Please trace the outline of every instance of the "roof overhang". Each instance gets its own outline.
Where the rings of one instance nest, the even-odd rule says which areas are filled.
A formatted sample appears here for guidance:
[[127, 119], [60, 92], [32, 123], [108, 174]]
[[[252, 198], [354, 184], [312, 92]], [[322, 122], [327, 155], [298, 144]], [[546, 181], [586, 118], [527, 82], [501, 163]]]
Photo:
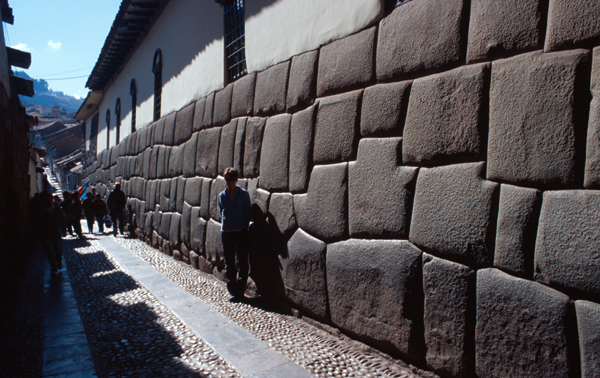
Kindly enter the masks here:
[[93, 91], [100, 90], [104, 90], [113, 77], [119, 73], [121, 69], [143, 39], [168, 2], [170, 0], [123, 0], [97, 61], [86, 83], [86, 87]]
[[104, 93], [100, 90], [95, 90], [97, 91], [92, 91], [88, 92], [86, 98], [78, 110], [75, 116], [75, 120], [84, 120], [88, 118], [98, 107], [101, 101]]

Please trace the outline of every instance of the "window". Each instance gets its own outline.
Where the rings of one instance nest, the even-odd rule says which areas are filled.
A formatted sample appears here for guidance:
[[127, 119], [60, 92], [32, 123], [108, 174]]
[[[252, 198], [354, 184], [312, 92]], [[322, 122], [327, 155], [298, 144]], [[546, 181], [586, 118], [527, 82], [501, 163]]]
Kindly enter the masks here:
[[117, 98], [115, 107], [116, 127], [116, 141], [115, 145], [119, 143], [120, 141], [120, 137], [121, 117], [121, 103], [120, 98]]
[[107, 139], [107, 145], [106, 149], [108, 150], [110, 147], [110, 109], [107, 109], [106, 116], [106, 121]]
[[232, 0], [223, 5], [224, 11], [225, 59], [227, 74], [227, 78], [228, 82], [232, 82], [247, 74], [245, 51], [245, 29], [244, 25], [245, 11], [244, 0]]
[[157, 49], [154, 55], [152, 72], [153, 71], [155, 77], [154, 84], [154, 121], [159, 120], [161, 115], [161, 103], [162, 81], [162, 54], [160, 49]]
[[132, 79], [130, 85], [130, 93], [132, 101], [131, 110], [132, 108], [131, 123], [131, 133], [134, 133], [136, 130], [136, 120], [137, 98], [137, 89], [135, 79]]
[[90, 151], [89, 149], [90, 157], [89, 155], [90, 160], [90, 164], [96, 160], [97, 150], [97, 139], [99, 124], [99, 113], [96, 113], [92, 118], [90, 134]]

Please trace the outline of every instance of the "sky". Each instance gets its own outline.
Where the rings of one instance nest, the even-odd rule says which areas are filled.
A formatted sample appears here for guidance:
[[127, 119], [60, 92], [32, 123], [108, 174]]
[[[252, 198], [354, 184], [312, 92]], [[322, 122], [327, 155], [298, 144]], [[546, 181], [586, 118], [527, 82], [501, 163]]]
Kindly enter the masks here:
[[80, 98], [86, 96], [89, 90], [85, 88], [85, 84], [98, 58], [119, 8], [121, 0], [9, 0], [9, 6], [13, 9], [14, 25], [4, 23], [5, 45], [31, 53], [32, 62], [29, 69], [13, 68], [24, 71], [34, 79], [44, 79], [48, 81], [50, 89]]

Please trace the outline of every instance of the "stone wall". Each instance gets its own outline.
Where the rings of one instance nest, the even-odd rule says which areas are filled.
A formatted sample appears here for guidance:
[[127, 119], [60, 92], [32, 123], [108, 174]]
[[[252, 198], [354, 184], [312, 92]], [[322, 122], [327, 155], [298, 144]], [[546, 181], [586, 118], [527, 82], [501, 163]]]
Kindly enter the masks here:
[[593, 376], [600, 368], [600, 196], [600, 51], [600, 3], [595, 0], [414, 0], [394, 9], [374, 26], [241, 79], [131, 135], [114, 148], [100, 153], [97, 162], [86, 171], [103, 194], [120, 180], [128, 197], [129, 221], [137, 236], [176, 258], [222, 278], [223, 261], [216, 197], [226, 186], [219, 173], [229, 165], [243, 173], [239, 184], [250, 192], [254, 208], [252, 276], [259, 287], [280, 294], [304, 312], [374, 346], [449, 377], [488, 376], [535, 377]]

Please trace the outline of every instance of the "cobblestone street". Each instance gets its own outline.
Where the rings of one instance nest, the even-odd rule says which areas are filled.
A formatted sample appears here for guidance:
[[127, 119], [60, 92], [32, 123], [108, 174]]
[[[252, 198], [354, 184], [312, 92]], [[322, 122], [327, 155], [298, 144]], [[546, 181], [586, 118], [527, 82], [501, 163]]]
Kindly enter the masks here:
[[[165, 255], [137, 240], [95, 234], [81, 240], [73, 238], [64, 240], [66, 264], [96, 367], [98, 376], [170, 376], [235, 377], [244, 376], [235, 365], [226, 359], [208, 342], [204, 340], [182, 320], [181, 316], [164, 305], [158, 296], [139, 282], [131, 273], [112, 256], [110, 248], [104, 247], [116, 241], [134, 255], [140, 258], [163, 275], [200, 300], [209, 305], [211, 310], [227, 317], [286, 358], [317, 377], [410, 377], [431, 375], [383, 355], [363, 344], [354, 341], [325, 325], [313, 324], [288, 314], [269, 300], [260, 297], [249, 290], [243, 302], [231, 302], [224, 283], [183, 263]], [[225, 349], [229, 354], [235, 348], [240, 355], [244, 353], [244, 345], [231, 344]], [[260, 360], [254, 364], [264, 364]]]

